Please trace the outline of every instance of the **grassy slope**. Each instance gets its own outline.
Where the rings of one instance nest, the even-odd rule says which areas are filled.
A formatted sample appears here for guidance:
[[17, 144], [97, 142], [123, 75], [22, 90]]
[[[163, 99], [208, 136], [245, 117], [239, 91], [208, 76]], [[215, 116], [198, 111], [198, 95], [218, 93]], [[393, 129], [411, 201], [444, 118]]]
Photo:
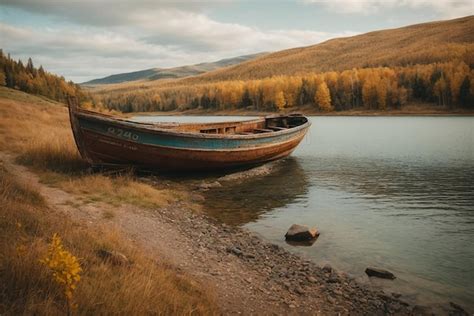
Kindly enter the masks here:
[[334, 39], [315, 45], [285, 50], [265, 55], [261, 57], [232, 66], [219, 69], [195, 76], [178, 79], [169, 79], [157, 81], [139, 81], [97, 86], [91, 89], [92, 93], [126, 92], [157, 87], [171, 87], [196, 84], [214, 81], [255, 79], [278, 75], [288, 75], [349, 69], [368, 66], [392, 66], [422, 63], [423, 64], [441, 61], [450, 61], [456, 58], [469, 60], [474, 64], [474, 15], [458, 19], [413, 25], [396, 29], [382, 30], [351, 37]]
[[212, 72], [186, 80], [186, 82], [196, 82], [235, 79], [250, 79], [261, 78], [276, 75], [288, 75], [300, 73], [343, 70], [367, 66], [422, 64], [448, 60], [457, 57], [461, 57], [468, 50], [472, 59], [474, 52], [474, 15], [454, 20], [426, 23], [394, 29], [377, 31], [351, 37], [333, 39], [317, 45], [286, 50], [274, 53], [228, 68]]
[[[66, 248], [79, 258], [84, 271], [75, 296], [79, 314], [142, 314], [146, 313], [161, 314], [215, 314], [217, 310], [207, 290], [186, 276], [180, 276], [164, 262], [156, 263], [140, 249], [121, 237], [118, 231], [105, 227], [100, 232], [78, 225], [50, 208], [34, 187], [20, 181], [6, 169], [0, 159], [0, 202], [2, 209], [0, 220], [0, 314], [62, 314], [65, 309], [64, 298], [60, 289], [51, 279], [46, 269], [37, 261], [46, 254], [47, 242], [53, 233], [59, 233], [64, 241]], [[86, 166], [80, 159], [72, 139], [66, 108], [61, 104], [13, 90], [0, 87], [0, 151], [13, 153], [19, 156], [19, 160], [29, 165], [45, 179], [69, 192], [112, 204], [132, 203], [147, 207], [157, 207], [167, 205], [175, 192], [150, 186], [135, 179], [130, 175], [111, 177], [100, 175], [89, 175], [85, 170]], [[115, 266], [100, 260], [96, 255], [97, 250], [102, 248], [123, 252], [135, 263], [130, 267]]]

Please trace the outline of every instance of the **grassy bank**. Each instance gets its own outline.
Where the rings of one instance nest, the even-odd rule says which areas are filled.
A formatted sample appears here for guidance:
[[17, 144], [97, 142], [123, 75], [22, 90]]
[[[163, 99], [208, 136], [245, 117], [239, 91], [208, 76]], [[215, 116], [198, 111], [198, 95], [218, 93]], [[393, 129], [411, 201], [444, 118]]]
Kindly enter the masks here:
[[0, 150], [13, 153], [17, 156], [17, 161], [34, 169], [45, 183], [59, 187], [70, 193], [79, 194], [95, 201], [102, 201], [114, 204], [129, 203], [145, 207], [165, 206], [173, 200], [179, 198], [184, 198], [186, 192], [179, 190], [153, 187], [138, 180], [129, 173], [124, 173], [112, 176], [107, 176], [100, 174], [92, 174], [88, 171], [89, 166], [82, 160], [77, 150], [70, 127], [67, 109], [64, 105], [47, 99], [34, 96], [18, 91], [2, 87], [0, 91]]
[[[122, 237], [120, 232], [108, 227], [90, 228], [79, 225], [57, 210], [51, 209], [35, 187], [22, 181], [12, 173], [0, 161], [0, 202], [2, 209], [0, 220], [0, 314], [65, 314], [67, 307], [63, 286], [54, 281], [48, 268], [39, 261], [46, 256], [52, 235], [59, 234], [65, 249], [77, 258], [82, 270], [72, 301], [76, 307], [72, 312], [80, 314], [216, 314], [217, 310], [212, 295], [205, 285], [196, 283], [193, 279], [175, 270], [166, 262], [149, 257], [143, 250]], [[14, 154], [21, 163], [27, 165], [40, 175], [42, 180], [77, 195], [85, 197], [85, 203], [96, 201], [116, 205], [128, 203], [146, 207], [156, 207], [165, 206], [184, 193], [154, 187], [140, 181], [131, 174], [110, 176], [89, 173], [86, 165], [79, 156], [71, 135], [66, 108], [61, 104], [2, 87], [0, 91], [0, 151]], [[129, 258], [130, 265], [118, 265], [99, 256], [100, 250], [117, 251]]]

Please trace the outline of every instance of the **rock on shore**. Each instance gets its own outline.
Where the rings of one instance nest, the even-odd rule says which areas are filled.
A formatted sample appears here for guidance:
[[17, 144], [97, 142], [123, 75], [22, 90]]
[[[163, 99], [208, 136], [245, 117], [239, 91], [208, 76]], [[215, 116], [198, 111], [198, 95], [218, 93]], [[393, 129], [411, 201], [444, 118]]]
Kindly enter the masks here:
[[291, 241], [306, 241], [314, 239], [320, 235], [319, 231], [315, 228], [307, 228], [309, 227], [303, 225], [293, 224], [289, 229], [285, 235], [285, 239]]
[[392, 280], [396, 278], [394, 274], [386, 270], [377, 268], [369, 267], [365, 269], [365, 271], [368, 276], [371, 277], [375, 277], [387, 279], [391, 279]]

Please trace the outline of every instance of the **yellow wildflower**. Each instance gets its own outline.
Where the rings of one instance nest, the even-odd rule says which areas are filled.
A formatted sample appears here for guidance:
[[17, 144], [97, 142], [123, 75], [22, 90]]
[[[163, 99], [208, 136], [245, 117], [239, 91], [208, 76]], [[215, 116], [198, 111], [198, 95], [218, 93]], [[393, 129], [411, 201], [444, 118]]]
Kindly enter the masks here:
[[46, 257], [39, 261], [44, 264], [51, 270], [53, 278], [57, 283], [64, 286], [64, 293], [68, 303], [68, 307], [70, 306], [70, 302], [72, 299], [74, 290], [75, 290], [80, 279], [80, 272], [82, 271], [78, 259], [68, 251], [64, 249], [61, 239], [58, 234], [54, 234], [51, 242], [48, 248], [48, 253]]

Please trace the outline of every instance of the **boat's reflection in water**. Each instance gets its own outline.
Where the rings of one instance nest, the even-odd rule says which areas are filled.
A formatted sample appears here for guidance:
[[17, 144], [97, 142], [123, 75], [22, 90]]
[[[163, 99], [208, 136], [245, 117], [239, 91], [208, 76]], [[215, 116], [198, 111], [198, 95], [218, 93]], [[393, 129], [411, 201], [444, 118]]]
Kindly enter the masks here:
[[308, 178], [297, 159], [293, 157], [288, 158], [275, 162], [268, 173], [263, 175], [257, 173], [253, 175], [252, 170], [247, 171], [250, 176], [222, 182], [222, 186], [212, 188], [205, 192], [203, 206], [204, 211], [220, 221], [232, 225], [243, 225], [256, 220], [263, 214], [277, 208], [283, 207], [307, 195], [308, 191]]

